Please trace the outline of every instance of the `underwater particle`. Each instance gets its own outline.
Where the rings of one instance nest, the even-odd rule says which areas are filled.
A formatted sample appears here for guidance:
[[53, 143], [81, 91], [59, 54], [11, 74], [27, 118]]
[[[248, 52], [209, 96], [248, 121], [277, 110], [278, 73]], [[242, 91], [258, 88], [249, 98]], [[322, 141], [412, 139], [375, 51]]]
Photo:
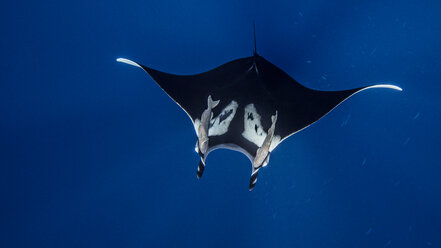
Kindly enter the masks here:
[[313, 62], [311, 60], [307, 60], [306, 62], [307, 64], [311, 64]]
[[346, 118], [341, 124], [340, 126], [342, 127], [346, 126], [351, 116], [350, 113]]
[[365, 232], [365, 236], [371, 235], [369, 234], [372, 232], [372, 228], [370, 228]]
[[411, 138], [409, 137], [404, 141], [403, 145], [406, 146], [409, 142]]
[[363, 159], [361, 166], [362, 167], [364, 167], [367, 161], [366, 157], [365, 159]]
[[334, 182], [334, 177], [330, 177], [330, 178], [326, 180], [323, 184], [324, 185], [326, 185], [332, 182], [333, 180]]
[[393, 240], [389, 240], [384, 246], [385, 247], [389, 247], [391, 245], [392, 241]]
[[432, 246], [432, 243], [429, 241], [426, 242], [427, 246]]
[[420, 112], [418, 112], [413, 118], [413, 120], [415, 120], [420, 116]]

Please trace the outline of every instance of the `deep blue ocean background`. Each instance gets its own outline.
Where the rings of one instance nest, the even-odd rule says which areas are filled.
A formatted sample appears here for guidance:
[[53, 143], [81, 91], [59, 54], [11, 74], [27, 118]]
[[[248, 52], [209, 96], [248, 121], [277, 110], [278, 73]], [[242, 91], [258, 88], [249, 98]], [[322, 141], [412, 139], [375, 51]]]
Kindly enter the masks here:
[[[0, 11], [0, 69], [0, 247], [352, 247], [441, 247], [441, 1], [325, 1], [321, 0], [303, 1], [86, 1], [10, 1], [2, 3]], [[200, 181], [195, 178], [199, 156], [193, 151], [196, 138], [191, 120], [142, 70], [115, 62], [117, 57], [126, 57], [163, 71], [179, 74], [191, 74], [206, 71], [231, 60], [253, 55], [253, 20], [256, 24], [257, 48], [260, 54], [304, 85], [315, 89], [338, 90], [379, 83], [392, 83], [404, 88], [403, 92], [379, 89], [362, 92], [345, 102], [314, 125], [284, 141], [272, 154], [270, 164], [260, 172], [256, 188], [249, 193], [248, 187], [251, 165], [246, 156], [233, 151], [219, 150], [209, 155], [204, 176]]]

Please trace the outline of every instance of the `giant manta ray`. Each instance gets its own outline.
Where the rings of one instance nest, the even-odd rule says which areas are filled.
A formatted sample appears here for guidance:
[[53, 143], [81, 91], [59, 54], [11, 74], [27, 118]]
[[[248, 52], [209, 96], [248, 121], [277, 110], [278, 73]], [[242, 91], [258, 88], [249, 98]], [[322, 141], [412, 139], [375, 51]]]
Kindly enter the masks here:
[[336, 91], [322, 91], [310, 89], [300, 84], [286, 73], [262, 57], [254, 50], [254, 56], [234, 60], [209, 71], [193, 75], [175, 75], [159, 71], [124, 58], [118, 58], [117, 61], [141, 68], [150, 75], [155, 82], [188, 114], [194, 126], [197, 137], [195, 149], [200, 156], [200, 160], [197, 170], [197, 178], [201, 177], [204, 171], [207, 155], [214, 150], [224, 148], [238, 151], [246, 155], [252, 163], [252, 169], [249, 186], [249, 190], [253, 189], [257, 180], [258, 171], [268, 164], [271, 152], [284, 140], [314, 123], [351, 96], [367, 89], [378, 88], [386, 88], [402, 91], [400, 87], [387, 84], [374, 85], [352, 89]]

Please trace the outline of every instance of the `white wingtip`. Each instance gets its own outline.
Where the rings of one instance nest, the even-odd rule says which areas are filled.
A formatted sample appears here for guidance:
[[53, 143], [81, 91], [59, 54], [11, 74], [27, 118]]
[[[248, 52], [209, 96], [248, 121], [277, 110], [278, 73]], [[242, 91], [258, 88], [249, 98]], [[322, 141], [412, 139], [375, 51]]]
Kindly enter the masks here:
[[131, 65], [137, 67], [142, 68], [139, 64], [128, 59], [122, 58], [117, 58], [116, 61], [119, 62]]
[[402, 91], [402, 88], [399, 87], [394, 85], [386, 84], [381, 84], [377, 85], [369, 86], [363, 89], [378, 88], [387, 88], [396, 90], [401, 91]]

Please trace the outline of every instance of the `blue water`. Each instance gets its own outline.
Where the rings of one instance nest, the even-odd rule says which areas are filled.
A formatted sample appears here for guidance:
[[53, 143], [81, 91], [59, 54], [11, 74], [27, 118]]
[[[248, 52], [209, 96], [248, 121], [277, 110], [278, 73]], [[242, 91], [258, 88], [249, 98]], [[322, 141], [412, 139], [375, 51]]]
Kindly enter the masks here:
[[[236, 1], [80, 1], [8, 1], [3, 3], [0, 12], [0, 69], [0, 247], [352, 247], [441, 247], [441, 1]], [[116, 57], [126, 57], [163, 71], [184, 74], [203, 72], [231, 60], [253, 54], [252, 21], [256, 23], [257, 48], [259, 53], [303, 84], [314, 89], [335, 90], [357, 87], [373, 83], [394, 83], [405, 91], [375, 90], [363, 92], [345, 102], [314, 125], [283, 142], [272, 154], [270, 164], [261, 171], [255, 191], [248, 191], [251, 163], [241, 153], [220, 149], [209, 156], [203, 179], [196, 180], [198, 156], [193, 150], [196, 139], [190, 119], [143, 71], [115, 62]]]

